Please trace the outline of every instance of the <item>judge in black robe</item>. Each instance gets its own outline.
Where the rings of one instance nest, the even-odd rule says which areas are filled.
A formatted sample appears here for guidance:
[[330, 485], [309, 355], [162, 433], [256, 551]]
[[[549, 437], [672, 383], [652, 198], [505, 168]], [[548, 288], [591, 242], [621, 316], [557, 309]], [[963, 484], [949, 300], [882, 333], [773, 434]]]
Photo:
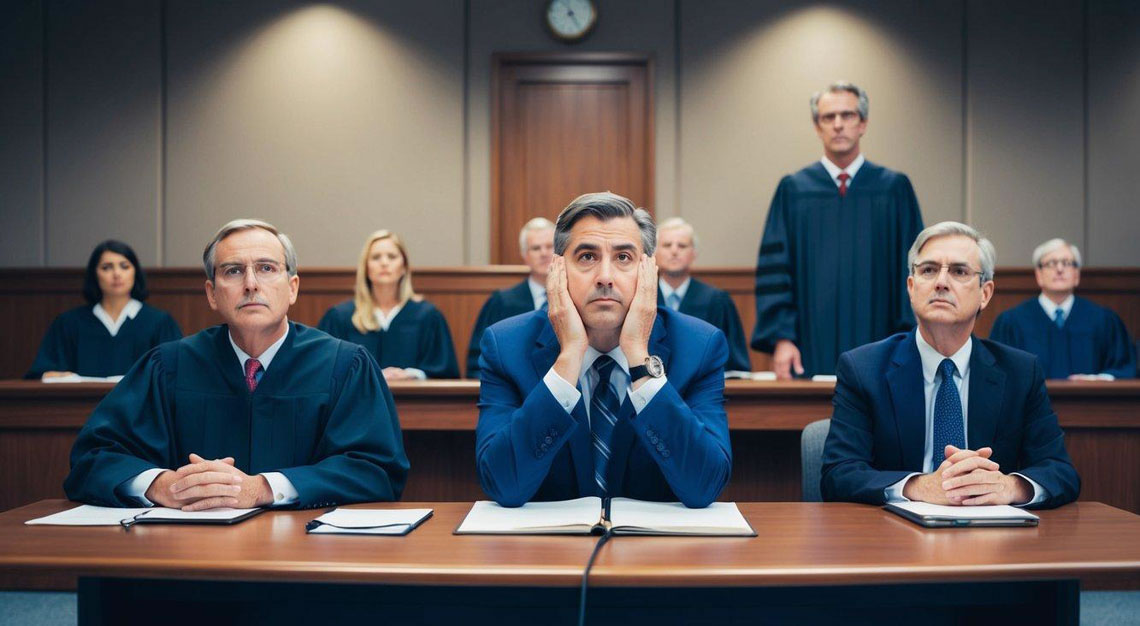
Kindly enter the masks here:
[[[57, 317], [47, 331], [34, 361], [24, 377], [28, 379], [40, 379], [46, 373], [73, 373], [83, 376], [102, 377], [123, 375], [146, 352], [159, 344], [181, 338], [182, 334], [177, 322], [166, 312], [143, 304], [149, 295], [145, 274], [134, 251], [126, 243], [108, 239], [96, 246], [89, 258], [85, 274], [83, 293], [87, 305], [68, 310]], [[108, 310], [119, 310], [118, 318], [112, 319]]]
[[773, 353], [773, 367], [783, 379], [790, 369], [781, 365], [781, 339], [790, 341], [802, 362], [803, 375], [833, 374], [840, 353], [914, 327], [914, 320], [905, 286], [907, 252], [923, 225], [917, 200], [908, 176], [864, 160], [858, 143], [866, 128], [868, 111], [867, 94], [851, 83], [836, 83], [812, 98], [813, 121], [824, 148], [822, 160], [780, 180], [770, 206], [758, 256], [755, 281], [757, 319], [751, 342], [753, 349]]
[[1135, 377], [1136, 359], [1128, 332], [1121, 318], [1115, 312], [1075, 295], [1071, 310], [1060, 327], [1048, 317], [1037, 298], [1032, 298], [998, 315], [990, 334], [989, 339], [1036, 354], [1046, 377], [1050, 379], [1065, 379], [1072, 375], [1086, 375], [1107, 374], [1116, 379]]

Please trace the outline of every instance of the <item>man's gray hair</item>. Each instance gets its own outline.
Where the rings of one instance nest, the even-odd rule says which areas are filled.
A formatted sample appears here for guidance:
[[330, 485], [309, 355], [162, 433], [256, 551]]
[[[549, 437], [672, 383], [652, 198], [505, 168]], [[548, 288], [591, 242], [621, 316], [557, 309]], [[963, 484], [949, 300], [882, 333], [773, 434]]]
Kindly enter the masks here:
[[206, 247], [203, 253], [203, 264], [206, 275], [212, 283], [215, 279], [215, 254], [217, 244], [233, 233], [240, 231], [254, 229], [263, 229], [275, 235], [284, 248], [286, 269], [289, 276], [297, 276], [297, 255], [294, 247], [289, 237], [267, 222], [259, 220], [246, 218], [240, 218], [227, 223], [218, 230], [213, 239]]
[[858, 101], [857, 108], [860, 116], [862, 120], [867, 120], [869, 113], [869, 97], [865, 91], [851, 82], [841, 80], [832, 83], [825, 90], [814, 93], [810, 99], [810, 108], [813, 121], [818, 124], [819, 118], [819, 113], [818, 102], [824, 93], [832, 93], [847, 92], [856, 96]]
[[587, 216], [592, 216], [602, 221], [607, 221], [611, 219], [628, 217], [634, 220], [640, 230], [643, 252], [652, 257], [656, 247], [656, 226], [652, 216], [645, 209], [636, 207], [628, 198], [608, 192], [586, 193], [572, 201], [559, 215], [556, 222], [554, 244], [556, 254], [563, 255], [568, 245], [572, 226], [580, 219]]
[[544, 230], [554, 230], [556, 225], [545, 217], [535, 217], [527, 222], [520, 231], [519, 238], [520, 253], [525, 258], [527, 250], [527, 237], [529, 233]]
[[1067, 246], [1071, 251], [1077, 268], [1081, 267], [1082, 263], [1081, 255], [1077, 246], [1066, 241], [1060, 238], [1054, 238], [1043, 243], [1036, 247], [1032, 255], [1032, 263], [1034, 267], [1038, 266], [1042, 258], [1059, 249]]
[[699, 240], [697, 235], [693, 226], [681, 217], [672, 217], [663, 221], [657, 226], [658, 236], [658, 244], [661, 231], [676, 229], [683, 229], [687, 230], [691, 240], [692, 246], [695, 250], [698, 246]]
[[993, 280], [996, 261], [996, 251], [993, 243], [972, 227], [961, 223], [950, 221], [944, 221], [926, 228], [920, 232], [910, 249], [908, 253], [908, 273], [914, 273], [916, 260], [920, 251], [929, 240], [940, 237], [958, 235], [969, 237], [976, 242], [980, 250], [980, 260], [981, 268], [980, 283], [984, 283]]

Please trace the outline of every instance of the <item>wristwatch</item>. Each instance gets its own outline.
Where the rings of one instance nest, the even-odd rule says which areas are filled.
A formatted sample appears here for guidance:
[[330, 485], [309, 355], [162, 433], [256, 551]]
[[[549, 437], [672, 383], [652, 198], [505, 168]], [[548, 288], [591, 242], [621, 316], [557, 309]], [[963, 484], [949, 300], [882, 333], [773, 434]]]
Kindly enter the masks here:
[[631, 382], [636, 381], [644, 377], [660, 378], [665, 375], [665, 369], [661, 357], [652, 355], [646, 358], [644, 365], [636, 366], [630, 368], [630, 372]]

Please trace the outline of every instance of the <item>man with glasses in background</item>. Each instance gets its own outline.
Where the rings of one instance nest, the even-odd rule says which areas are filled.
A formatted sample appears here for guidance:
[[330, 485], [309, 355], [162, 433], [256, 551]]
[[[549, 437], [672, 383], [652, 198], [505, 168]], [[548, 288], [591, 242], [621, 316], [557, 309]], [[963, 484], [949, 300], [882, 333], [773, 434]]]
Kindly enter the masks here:
[[1065, 448], [1063, 435], [1048, 397], [1041, 368], [1034, 355], [971, 335], [977, 318], [994, 293], [995, 250], [991, 242], [968, 225], [944, 221], [922, 231], [909, 250], [907, 288], [918, 328], [844, 353], [839, 359], [832, 419], [822, 458], [821, 489], [824, 500], [876, 503], [918, 501], [947, 505], [1013, 504], [1039, 508], [1059, 506], [1077, 499], [1081, 483]]
[[241, 218], [223, 226], [203, 252], [208, 304], [226, 322], [180, 340], [163, 344], [144, 355], [97, 407], [81, 431], [71, 452], [71, 471], [64, 484], [69, 499], [105, 506], [133, 507], [157, 505], [193, 511], [218, 507], [249, 508], [266, 506], [325, 507], [354, 502], [399, 499], [409, 467], [392, 398], [377, 365], [364, 348], [288, 320], [285, 314], [298, 296], [297, 256], [290, 239], [268, 223]]
[[990, 334], [989, 339], [1036, 354], [1048, 379], [1109, 380], [1135, 377], [1136, 359], [1127, 329], [1117, 313], [1073, 294], [1080, 281], [1081, 256], [1078, 247], [1059, 238], [1047, 241], [1036, 248], [1032, 257], [1037, 284], [1041, 289], [1040, 295], [998, 315]]

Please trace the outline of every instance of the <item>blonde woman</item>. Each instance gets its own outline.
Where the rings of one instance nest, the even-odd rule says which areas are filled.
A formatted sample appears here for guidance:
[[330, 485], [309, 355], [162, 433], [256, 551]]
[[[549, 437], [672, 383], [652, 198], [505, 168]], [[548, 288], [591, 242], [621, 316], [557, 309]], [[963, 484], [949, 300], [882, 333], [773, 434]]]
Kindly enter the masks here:
[[459, 370], [454, 347], [447, 322], [439, 310], [414, 292], [407, 250], [399, 236], [389, 230], [379, 230], [369, 236], [364, 246], [357, 266], [354, 298], [333, 307], [320, 319], [319, 328], [335, 337], [362, 345], [370, 351], [382, 369], [386, 380], [408, 380], [434, 378], [459, 378]]

